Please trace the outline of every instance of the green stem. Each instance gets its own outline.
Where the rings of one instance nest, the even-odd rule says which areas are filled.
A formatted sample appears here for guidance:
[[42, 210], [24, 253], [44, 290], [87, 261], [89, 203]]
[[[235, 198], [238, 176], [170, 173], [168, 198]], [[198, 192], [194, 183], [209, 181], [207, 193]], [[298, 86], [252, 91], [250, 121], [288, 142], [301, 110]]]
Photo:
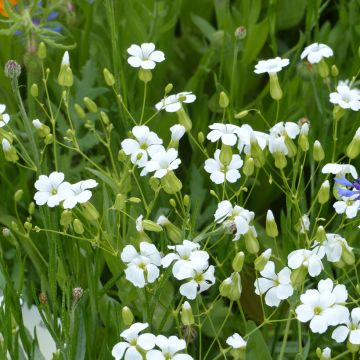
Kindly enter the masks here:
[[289, 333], [291, 321], [292, 316], [291, 315], [291, 307], [289, 310], [289, 315], [286, 324], [285, 331], [281, 348], [280, 353], [278, 359], [278, 360], [282, 360], [284, 357], [285, 352], [286, 348], [287, 340]]

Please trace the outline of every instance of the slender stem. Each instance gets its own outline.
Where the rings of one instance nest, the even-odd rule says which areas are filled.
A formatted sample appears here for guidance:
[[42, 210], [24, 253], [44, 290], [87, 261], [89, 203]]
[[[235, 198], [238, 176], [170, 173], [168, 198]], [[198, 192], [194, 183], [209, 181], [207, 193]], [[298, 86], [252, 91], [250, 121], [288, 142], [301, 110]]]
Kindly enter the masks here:
[[278, 360], [282, 360], [284, 357], [285, 352], [286, 348], [287, 340], [289, 334], [290, 326], [292, 318], [291, 311], [291, 307], [289, 310], [289, 315], [286, 324], [285, 331], [282, 344], [281, 347], [280, 353], [278, 359]]
[[145, 80], [144, 85], [144, 91], [142, 107], [140, 120], [140, 124], [142, 124], [144, 113], [146, 100], [147, 92], [147, 83]]

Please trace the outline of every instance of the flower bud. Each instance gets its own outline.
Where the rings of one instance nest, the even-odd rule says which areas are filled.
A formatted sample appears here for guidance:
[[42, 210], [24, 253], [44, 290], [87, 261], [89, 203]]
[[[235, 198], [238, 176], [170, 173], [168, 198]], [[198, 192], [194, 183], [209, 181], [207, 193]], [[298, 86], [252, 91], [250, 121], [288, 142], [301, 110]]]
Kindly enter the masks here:
[[52, 134], [47, 134], [49, 135], [46, 135], [44, 140], [45, 144], [47, 144], [48, 145], [53, 143], [54, 139]]
[[259, 249], [259, 243], [256, 237], [256, 235], [257, 235], [254, 227], [253, 226], [249, 228], [248, 232], [244, 235], [245, 241], [245, 246], [247, 250], [250, 254], [254, 254], [258, 253]]
[[242, 170], [243, 170], [244, 175], [249, 176], [253, 175], [254, 171], [254, 163], [255, 163], [253, 158], [251, 157], [247, 157], [246, 159]]
[[244, 252], [240, 251], [235, 256], [232, 262], [232, 267], [235, 272], [241, 272], [241, 270], [242, 270], [245, 258], [245, 256]]
[[279, 152], [274, 152], [273, 156], [275, 161], [275, 167], [281, 169], [285, 168], [287, 164], [287, 160], [283, 152], [281, 152], [277, 151]]
[[125, 205], [126, 196], [123, 194], [117, 194], [115, 200], [115, 202], [113, 206], [116, 210], [120, 211], [124, 209]]
[[173, 85], [174, 84], [170, 83], [166, 85], [165, 90], [164, 89], [165, 94], [169, 94], [172, 90], [173, 89]]
[[234, 35], [236, 40], [242, 40], [246, 38], [247, 33], [247, 29], [243, 26], [240, 26], [236, 28]]
[[188, 115], [183, 108], [182, 106], [176, 113], [177, 114], [179, 123], [183, 126], [188, 133], [190, 131], [192, 127], [192, 123], [191, 120]]
[[105, 125], [108, 125], [110, 122], [108, 115], [106, 113], [102, 111], [100, 111], [100, 117], [102, 121]]
[[250, 139], [250, 152], [251, 156], [254, 160], [254, 165], [258, 168], [259, 168], [263, 167], [266, 161], [265, 157], [264, 152], [261, 148], [254, 134], [252, 133], [251, 132]]
[[161, 232], [163, 231], [162, 227], [158, 224], [150, 220], [145, 219], [145, 220], [142, 221], [142, 223], [144, 230], [155, 232]]
[[103, 69], [103, 74], [106, 84], [111, 87], [115, 84], [115, 80], [113, 74], [106, 68]]
[[336, 65], [335, 64], [331, 66], [331, 76], [336, 77], [338, 76], [339, 72], [339, 71]]
[[96, 103], [89, 98], [88, 97], [84, 97], [83, 100], [88, 110], [89, 111], [95, 113], [96, 113], [98, 109]]
[[79, 234], [80, 235], [84, 233], [84, 228], [82, 222], [78, 219], [74, 219], [73, 222], [73, 226], [75, 233]]
[[234, 116], [236, 120], [237, 119], [240, 119], [247, 116], [249, 114], [249, 110], [244, 110], [238, 113]]
[[349, 265], [353, 265], [355, 262], [355, 257], [354, 253], [345, 246], [342, 243], [342, 252], [341, 259], [345, 264]]
[[91, 221], [95, 221], [99, 218], [99, 214], [95, 207], [89, 202], [85, 202], [87, 203], [82, 204], [83, 214], [87, 220]]
[[67, 227], [72, 223], [73, 219], [72, 213], [71, 210], [64, 210], [61, 214], [60, 219], [60, 223], [63, 227]]
[[4, 138], [2, 141], [2, 147], [4, 154], [5, 159], [10, 162], [14, 162], [18, 161], [19, 157], [18, 157], [16, 149], [11, 144], [8, 140]]
[[14, 195], [14, 200], [15, 202], [19, 202], [21, 199], [23, 195], [23, 191], [24, 190], [20, 189], [16, 191]]
[[127, 200], [129, 200], [129, 202], [133, 203], [137, 203], [136, 204], [141, 202], [141, 199], [136, 197], [131, 197]]
[[177, 244], [182, 242], [183, 238], [181, 230], [178, 227], [168, 220], [168, 218], [163, 215], [160, 215], [156, 223], [163, 227], [164, 227], [169, 238], [173, 243]]
[[220, 92], [219, 99], [219, 106], [224, 109], [228, 107], [229, 103], [229, 99], [225, 92], [221, 91], [223, 92]]
[[316, 354], [319, 359], [320, 360], [330, 360], [331, 358], [331, 349], [329, 348], [328, 347], [323, 350], [322, 350], [318, 347], [316, 350]]
[[302, 125], [300, 133], [298, 140], [298, 143], [301, 149], [301, 150], [305, 152], [309, 150], [309, 146], [308, 135], [309, 127], [307, 123], [306, 123]]
[[255, 259], [254, 263], [254, 267], [258, 272], [262, 271], [265, 267], [270, 258], [272, 253], [272, 248], [265, 250], [262, 254]]
[[219, 158], [221, 162], [224, 166], [228, 166], [230, 163], [232, 159], [232, 150], [231, 146], [223, 144], [221, 149]]
[[119, 160], [117, 161], [124, 162], [127, 160], [127, 157], [123, 149], [122, 149], [120, 150], [119, 150], [117, 159]]
[[317, 240], [320, 244], [321, 243], [326, 240], [326, 232], [323, 226], [320, 225], [317, 229], [316, 236], [315, 234], [316, 242]]
[[126, 326], [130, 326], [133, 322], [134, 321], [134, 317], [132, 312], [130, 308], [126, 306], [125, 305], [122, 309], [122, 317], [123, 321]]
[[182, 306], [181, 309], [180, 313], [181, 315], [181, 321], [183, 325], [187, 325], [188, 326], [194, 324], [195, 322], [193, 314], [192, 309], [188, 301], [185, 301]]
[[242, 290], [241, 279], [240, 275], [238, 272], [234, 272], [231, 276], [223, 281], [220, 285], [219, 289], [220, 295], [229, 299], [233, 301], [236, 301], [240, 299], [241, 294]]
[[69, 54], [68, 51], [65, 51], [62, 61], [58, 77], [58, 82], [60, 86], [65, 87], [71, 87], [73, 84], [73, 75], [70, 66]]
[[200, 144], [203, 144], [205, 140], [205, 136], [204, 136], [203, 132], [199, 132], [198, 135], [198, 140]]
[[35, 83], [33, 83], [30, 89], [30, 94], [35, 98], [39, 97], [38, 96], [38, 85]]
[[29, 215], [33, 215], [35, 211], [35, 204], [34, 202], [30, 202], [29, 206], [28, 207], [28, 211]]
[[270, 94], [273, 99], [277, 101], [281, 99], [283, 95], [278, 79], [277, 74], [275, 73], [271, 73], [269, 74], [270, 78]]
[[182, 182], [178, 179], [173, 171], [168, 171], [166, 175], [165, 176], [161, 178], [161, 184], [164, 191], [168, 194], [175, 194], [175, 193], [180, 191], [182, 187]]
[[146, 83], [152, 80], [152, 74], [151, 70], [145, 69], [140, 68], [138, 74], [139, 79], [143, 82]]
[[83, 109], [80, 105], [76, 103], [74, 106], [75, 111], [79, 118], [84, 119], [86, 115], [84, 110]]
[[36, 129], [36, 131], [39, 137], [44, 138], [49, 134], [50, 134], [50, 128], [46, 125], [40, 122], [39, 119], [34, 119], [32, 122], [33, 125]]
[[294, 287], [299, 287], [304, 283], [307, 273], [307, 268], [304, 266], [300, 266], [300, 267], [292, 271], [291, 273], [290, 280], [291, 278], [291, 283], [293, 286]]
[[325, 78], [329, 76], [329, 69], [327, 64], [323, 58], [317, 65], [317, 69], [320, 76], [320, 77]]
[[21, 72], [21, 66], [14, 60], [8, 60], [5, 65], [4, 72], [5, 72], [5, 76], [11, 79], [16, 79], [20, 76]]
[[359, 127], [356, 132], [353, 138], [350, 143], [347, 147], [346, 150], [346, 155], [349, 157], [347, 158], [353, 159], [357, 157], [360, 153], [360, 127]]
[[328, 180], [327, 180], [322, 183], [318, 193], [318, 201], [320, 204], [324, 204], [327, 202], [328, 202], [330, 194], [330, 184]]
[[32, 224], [30, 222], [26, 221], [24, 224], [24, 228], [29, 232], [30, 232], [32, 228]]
[[317, 140], [316, 140], [313, 145], [313, 156], [314, 160], [318, 162], [322, 161], [325, 157], [325, 154], [320, 142]]
[[11, 233], [10, 229], [6, 228], [3, 228], [2, 230], [2, 234], [4, 237], [8, 237], [12, 234]]
[[38, 45], [37, 55], [41, 60], [45, 59], [47, 55], [47, 53], [46, 46], [44, 42], [40, 42], [39, 47]]
[[269, 210], [267, 211], [266, 222], [266, 234], [270, 237], [274, 238], [278, 236], [278, 230], [277, 225], [274, 218], [273, 214], [271, 210]]

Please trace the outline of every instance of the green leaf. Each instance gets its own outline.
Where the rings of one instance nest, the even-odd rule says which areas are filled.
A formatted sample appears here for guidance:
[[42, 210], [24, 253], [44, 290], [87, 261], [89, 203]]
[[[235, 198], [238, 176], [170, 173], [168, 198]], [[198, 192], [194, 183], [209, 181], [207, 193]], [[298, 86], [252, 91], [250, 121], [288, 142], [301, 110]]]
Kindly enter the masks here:
[[206, 38], [210, 41], [212, 40], [212, 37], [214, 33], [216, 30], [212, 25], [203, 18], [194, 14], [191, 14], [191, 17], [192, 21]]
[[248, 333], [254, 331], [249, 337], [247, 344], [247, 353], [246, 360], [272, 360], [272, 358], [267, 345], [263, 337], [262, 333], [259, 329], [255, 330], [257, 326], [253, 321], [248, 321], [246, 327], [246, 332]]

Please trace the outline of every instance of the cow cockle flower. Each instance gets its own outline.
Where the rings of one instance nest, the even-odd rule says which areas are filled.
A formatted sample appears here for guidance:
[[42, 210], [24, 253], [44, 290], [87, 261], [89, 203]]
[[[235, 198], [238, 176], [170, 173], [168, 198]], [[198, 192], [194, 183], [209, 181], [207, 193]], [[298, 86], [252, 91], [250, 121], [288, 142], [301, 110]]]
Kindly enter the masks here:
[[177, 94], [170, 95], [166, 97], [155, 105], [155, 108], [159, 111], [164, 110], [167, 112], [175, 112], [179, 111], [182, 107], [182, 103], [191, 103], [195, 101], [196, 100], [196, 96], [190, 92], [181, 92]]
[[239, 128], [238, 126], [231, 124], [214, 123], [208, 127], [211, 129], [206, 138], [212, 142], [216, 142], [220, 139], [223, 144], [231, 146], [235, 145], [238, 140], [237, 131], [238, 133]]
[[307, 58], [308, 62], [312, 64], [316, 64], [320, 62], [323, 58], [328, 58], [332, 56], [333, 56], [333, 50], [328, 46], [324, 44], [320, 43], [313, 43], [305, 48], [301, 54], [300, 57], [302, 59]]
[[356, 345], [360, 345], [360, 308], [358, 307], [351, 310], [351, 316], [342, 320], [345, 325], [340, 325], [334, 330], [332, 334], [332, 338], [339, 343], [344, 342], [348, 337], [350, 343]]
[[186, 349], [186, 343], [184, 339], [180, 339], [176, 336], [171, 336], [168, 338], [162, 335], [158, 335], [155, 342], [157, 347], [158, 347], [162, 350], [153, 349], [146, 353], [146, 360], [193, 360], [192, 356], [183, 353], [179, 354], [180, 351]]
[[38, 179], [35, 183], [35, 187], [38, 191], [35, 193], [34, 198], [36, 204], [41, 206], [45, 204], [51, 208], [56, 206], [60, 204], [64, 200], [68, 197], [73, 195], [73, 192], [71, 190], [71, 184], [64, 181], [65, 175], [61, 172], [53, 172], [48, 176], [44, 175], [40, 175]]
[[4, 113], [6, 109], [6, 105], [2, 104], [0, 104], [0, 128], [5, 126], [10, 120], [10, 116], [6, 113]]
[[[145, 165], [145, 169], [146, 173], [154, 172], [154, 178], [162, 178], [170, 171], [177, 169], [182, 161], [178, 157], [178, 151], [173, 148], [167, 150], [163, 149], [151, 155], [151, 159]], [[141, 175], [145, 175], [142, 172]]]
[[265, 303], [269, 306], [273, 306], [278, 307], [281, 301], [290, 297], [293, 293], [293, 289], [290, 278], [291, 273], [290, 269], [286, 267], [281, 270], [277, 275], [275, 272], [275, 265], [273, 261], [268, 261], [263, 269], [260, 273], [262, 277], [255, 280], [254, 287], [255, 285], [255, 292], [257, 295], [261, 295], [265, 294]]
[[135, 287], [143, 288], [147, 283], [152, 283], [159, 277], [160, 273], [158, 268], [161, 264], [161, 256], [155, 245], [144, 242], [140, 242], [140, 252], [137, 252], [134, 246], [130, 245], [125, 246], [121, 254], [121, 260], [125, 263], [127, 263], [127, 267], [125, 271], [126, 279], [132, 283]]
[[311, 277], [314, 277], [320, 274], [323, 268], [323, 265], [321, 260], [325, 254], [325, 248], [317, 248], [310, 250], [304, 249], [300, 249], [292, 251], [288, 256], [288, 266], [292, 269], [297, 269], [301, 267], [305, 268]]
[[144, 167], [147, 161], [148, 161], [148, 157], [164, 149], [162, 145], [163, 141], [159, 138], [157, 134], [153, 132], [145, 125], [139, 126], [133, 126], [132, 133], [136, 139], [131, 139], [129, 138], [122, 141], [121, 145], [126, 155], [131, 155], [131, 162], [138, 165], [140, 167]]
[[335, 92], [330, 93], [330, 102], [334, 104], [339, 106], [344, 109], [350, 109], [354, 111], [356, 111], [360, 110], [360, 95], [359, 91], [355, 89], [351, 89], [349, 86], [345, 85], [338, 85]]
[[243, 165], [243, 161], [238, 154], [233, 154], [230, 162], [227, 166], [223, 164], [220, 159], [220, 149], [217, 149], [214, 155], [214, 159], [206, 159], [204, 167], [205, 171], [211, 174], [210, 179], [216, 184], [221, 184], [226, 181], [230, 183], [235, 183], [241, 176], [239, 170]]
[[112, 355], [116, 360], [120, 360], [123, 358], [126, 360], [138, 360], [143, 359], [142, 351], [147, 352], [155, 347], [156, 337], [150, 333], [138, 334], [142, 331], [148, 327], [148, 323], [140, 323], [138, 322], [133, 324], [127, 329], [123, 331], [120, 335], [125, 341], [120, 342], [115, 345], [112, 350]]
[[161, 62], [165, 60], [164, 52], [155, 49], [155, 45], [152, 43], [144, 43], [140, 45], [132, 44], [127, 50], [128, 54], [131, 55], [127, 60], [129, 64], [133, 67], [137, 68], [141, 67], [143, 69], [147, 70], [151, 70], [155, 68], [156, 64]]
[[91, 196], [92, 198], [92, 193], [89, 189], [96, 188], [98, 184], [95, 180], [91, 179], [87, 179], [89, 180], [84, 180], [71, 185], [69, 194], [68, 195], [64, 201], [63, 204], [64, 209], [71, 209], [75, 207], [78, 203], [83, 204], [90, 200]]

